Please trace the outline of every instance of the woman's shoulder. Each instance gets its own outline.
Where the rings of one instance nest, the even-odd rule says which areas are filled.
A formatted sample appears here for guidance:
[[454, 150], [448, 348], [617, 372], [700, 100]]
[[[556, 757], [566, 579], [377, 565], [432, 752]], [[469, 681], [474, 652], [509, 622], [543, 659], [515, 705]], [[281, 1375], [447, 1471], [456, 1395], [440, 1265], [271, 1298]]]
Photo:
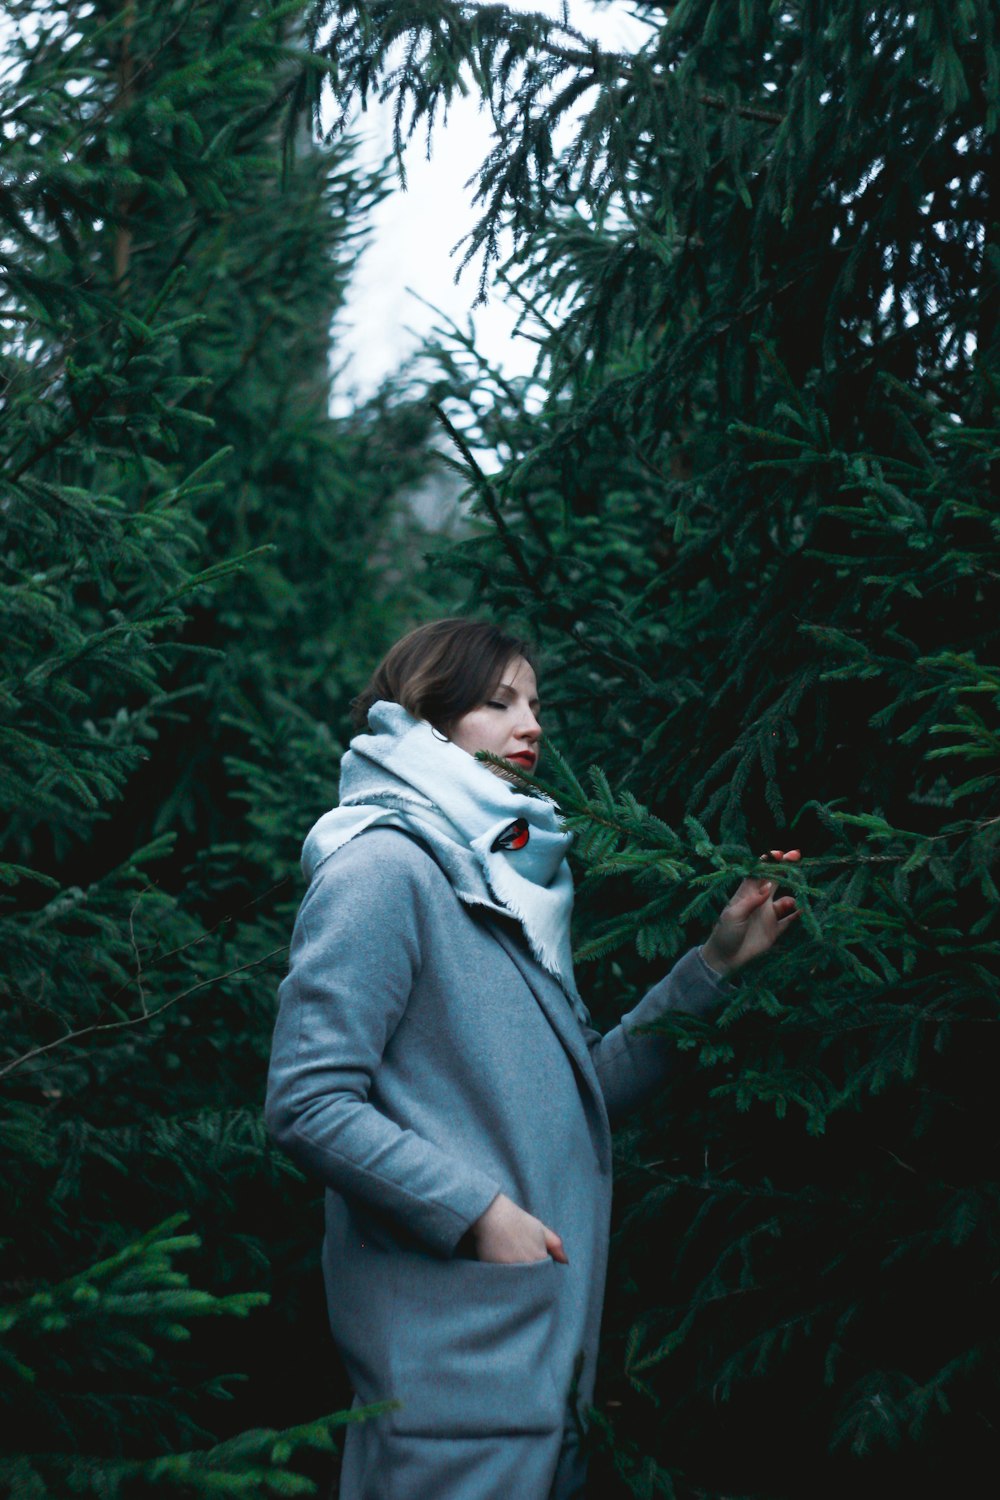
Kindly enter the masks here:
[[426, 850], [401, 829], [379, 827], [363, 830], [317, 864], [298, 908], [292, 935], [292, 963], [300, 965], [315, 961], [322, 964], [378, 961], [392, 950], [398, 954], [401, 945], [417, 967], [429, 935], [446, 928], [455, 896], [446, 880], [442, 891], [438, 884], [444, 877]]
[[343, 898], [348, 891], [356, 898], [366, 898], [382, 909], [399, 901], [432, 898], [446, 878], [426, 846], [408, 831], [396, 827], [375, 826], [358, 833], [320, 863], [313, 872], [306, 897], [309, 902]]

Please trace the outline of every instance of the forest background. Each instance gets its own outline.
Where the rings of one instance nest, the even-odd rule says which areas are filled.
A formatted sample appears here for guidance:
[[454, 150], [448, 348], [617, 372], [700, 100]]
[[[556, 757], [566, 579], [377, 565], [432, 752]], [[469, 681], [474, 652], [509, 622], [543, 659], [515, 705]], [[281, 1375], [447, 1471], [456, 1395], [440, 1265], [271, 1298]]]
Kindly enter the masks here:
[[[577, 833], [576, 955], [594, 1019], [605, 1026], [705, 928], [733, 884], [773, 843], [800, 845], [798, 928], [714, 1021], [671, 1024], [684, 1063], [672, 1089], [618, 1140], [615, 1237], [591, 1444], [595, 1495], [791, 1497], [966, 1489], [996, 1448], [997, 1074], [998, 436], [998, 38], [991, 4], [634, 2], [649, 41], [631, 56], [601, 50], [563, 20], [448, 0], [308, 5], [299, 0], [98, 0], [70, 12], [39, 0], [12, 0], [18, 35], [0, 93], [0, 386], [4, 1047], [0, 1076], [2, 1486], [19, 1497], [330, 1494], [347, 1392], [328, 1339], [318, 1266], [321, 1192], [267, 1144], [260, 1111], [275, 1000], [300, 889], [302, 832], [333, 801], [351, 697], [391, 639], [417, 620], [473, 609], [529, 629], [542, 647], [551, 788]], [[359, 169], [344, 119], [373, 88], [400, 105], [399, 157], [457, 91], [481, 90], [497, 131], [468, 253], [519, 298], [539, 355], [533, 382], [505, 380], [456, 329], [440, 331], [430, 384], [404, 370], [349, 416], [329, 417], [330, 336], [372, 209], [393, 173]], [[424, 532], [409, 500], [459, 473], [468, 505], [456, 535]], [[582, 105], [572, 141], [555, 152], [553, 126]], [[333, 102], [336, 121], [324, 142], [309, 128]], [[498, 229], [514, 248], [497, 268]]]

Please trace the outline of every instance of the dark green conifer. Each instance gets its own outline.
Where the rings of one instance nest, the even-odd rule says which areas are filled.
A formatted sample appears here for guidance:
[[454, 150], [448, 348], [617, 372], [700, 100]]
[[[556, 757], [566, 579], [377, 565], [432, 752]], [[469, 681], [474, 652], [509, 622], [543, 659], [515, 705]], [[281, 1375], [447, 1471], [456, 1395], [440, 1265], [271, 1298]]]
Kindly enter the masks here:
[[[605, 1022], [708, 925], [735, 880], [773, 846], [801, 845], [806, 857], [788, 878], [803, 911], [798, 927], [713, 1023], [675, 1022], [689, 1064], [640, 1130], [619, 1140], [618, 1207], [595, 1438], [599, 1494], [792, 1497], [966, 1491], [993, 1450], [997, 1396], [995, 1079], [1000, 935], [996, 881], [1000, 660], [996, 483], [1000, 234], [996, 166], [1000, 63], [995, 6], [973, 0], [955, 5], [636, 3], [649, 37], [635, 57], [605, 52], [566, 22], [492, 5], [438, 1], [315, 7], [342, 108], [377, 90], [397, 108], [399, 146], [459, 89], [478, 88], [491, 107], [498, 138], [480, 176], [482, 212], [467, 249], [482, 252], [485, 289], [500, 226], [513, 228], [515, 250], [500, 272], [540, 349], [533, 385], [459, 367], [455, 334], [440, 330], [440, 411], [488, 532], [451, 553], [478, 604], [533, 627], [547, 650], [542, 686], [550, 730], [574, 755], [552, 780], [579, 833], [581, 982]], [[572, 104], [582, 110], [569, 143], [557, 151], [552, 132]], [[491, 479], [474, 466], [484, 448], [501, 462]]]
[[0, 1488], [18, 1495], [308, 1494], [327, 1479], [341, 1402], [322, 1317], [316, 1189], [267, 1149], [260, 1114], [275, 995], [299, 893], [295, 863], [303, 829], [335, 796], [337, 743], [362, 664], [408, 620], [418, 587], [385, 584], [384, 571], [412, 552], [413, 529], [397, 496], [423, 473], [428, 416], [391, 381], [365, 408], [337, 422], [328, 416], [330, 337], [371, 206], [386, 191], [384, 173], [359, 169], [349, 140], [315, 150], [289, 110], [300, 80], [322, 66], [300, 46], [302, 5], [259, 0], [113, 0], [69, 10], [37, 0], [14, 0], [4, 38], [0, 366], [0, 629], [3, 639], [0, 773], [4, 1053], [0, 1068], [0, 1185], [7, 1213], [0, 1243], [4, 1374]]

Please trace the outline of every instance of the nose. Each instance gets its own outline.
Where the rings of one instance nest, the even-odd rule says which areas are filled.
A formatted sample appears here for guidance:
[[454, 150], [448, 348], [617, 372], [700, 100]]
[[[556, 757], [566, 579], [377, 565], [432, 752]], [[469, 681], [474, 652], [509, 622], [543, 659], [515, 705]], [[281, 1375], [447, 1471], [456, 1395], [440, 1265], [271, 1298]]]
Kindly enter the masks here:
[[518, 737], [531, 743], [535, 743], [541, 738], [542, 732], [540, 724], [532, 711], [527, 708], [519, 724], [516, 732]]

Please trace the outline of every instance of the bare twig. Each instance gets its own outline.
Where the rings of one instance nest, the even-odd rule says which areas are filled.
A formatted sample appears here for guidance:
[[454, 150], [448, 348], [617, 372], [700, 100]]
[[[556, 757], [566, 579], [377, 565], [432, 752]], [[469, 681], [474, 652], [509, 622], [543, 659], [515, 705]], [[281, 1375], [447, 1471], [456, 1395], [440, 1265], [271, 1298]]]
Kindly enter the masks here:
[[541, 596], [542, 591], [519, 549], [501, 511], [499, 503], [489, 479], [479, 465], [462, 435], [450, 421], [438, 403], [430, 401], [429, 406], [458, 449], [467, 465], [477, 489], [482, 496], [501, 542], [519, 575], [535, 595]]
[[129, 913], [129, 930], [131, 946], [135, 957], [136, 969], [135, 979], [138, 987], [140, 1003], [144, 1015], [148, 1015], [148, 1010], [143, 982], [141, 958], [135, 936], [134, 921], [134, 915], [143, 895], [153, 887], [148, 883], [139, 893]]
[[216, 984], [234, 975], [266, 962], [278, 954], [287, 951], [287, 945], [281, 945], [259, 958], [238, 966], [222, 974], [203, 980], [183, 991], [150, 1011], [145, 1005], [141, 1015], [112, 1022], [95, 1024], [71, 1031], [49, 1043], [34, 1048], [0, 1068], [0, 1079], [26, 1063], [66, 1043], [97, 1033], [124, 1029], [154, 1017], [208, 985]]

